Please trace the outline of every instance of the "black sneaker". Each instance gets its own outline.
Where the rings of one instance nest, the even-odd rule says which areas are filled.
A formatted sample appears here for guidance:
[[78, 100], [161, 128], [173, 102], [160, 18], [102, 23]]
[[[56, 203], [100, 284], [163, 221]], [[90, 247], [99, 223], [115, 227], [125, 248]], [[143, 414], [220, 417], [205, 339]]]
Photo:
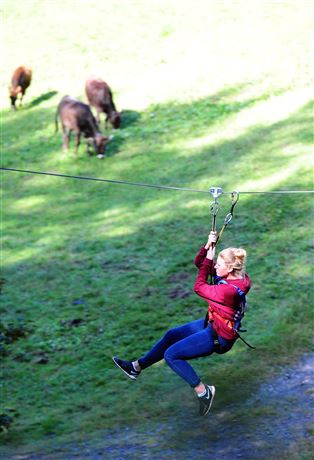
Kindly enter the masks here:
[[140, 373], [140, 371], [137, 371], [135, 370], [131, 361], [122, 360], [116, 357], [112, 357], [113, 361], [130, 379], [135, 380], [137, 379]]
[[206, 394], [204, 396], [198, 397], [200, 404], [200, 415], [204, 416], [208, 414], [210, 410], [214, 398], [215, 392], [215, 388], [216, 387], [212, 386], [205, 385], [206, 390]]

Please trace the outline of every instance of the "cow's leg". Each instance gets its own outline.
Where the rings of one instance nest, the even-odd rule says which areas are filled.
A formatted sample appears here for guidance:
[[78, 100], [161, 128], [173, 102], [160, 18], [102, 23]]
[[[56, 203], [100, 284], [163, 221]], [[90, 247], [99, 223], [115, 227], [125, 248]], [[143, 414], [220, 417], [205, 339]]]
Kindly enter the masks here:
[[96, 108], [97, 113], [96, 118], [97, 123], [99, 126], [100, 122], [100, 109], [98, 108]]
[[90, 155], [89, 146], [89, 140], [87, 137], [86, 142], [86, 154], [89, 155]]
[[74, 153], [76, 158], [78, 157], [78, 150], [80, 143], [80, 136], [81, 134], [79, 130], [77, 133], [76, 131], [76, 142], [75, 149]]
[[63, 149], [65, 153], [68, 150], [69, 144], [70, 139], [71, 131], [70, 129], [66, 129], [64, 125], [62, 125], [63, 137]]
[[20, 105], [19, 103], [20, 107], [22, 105], [22, 101], [24, 96], [24, 92], [22, 91], [20, 94]]

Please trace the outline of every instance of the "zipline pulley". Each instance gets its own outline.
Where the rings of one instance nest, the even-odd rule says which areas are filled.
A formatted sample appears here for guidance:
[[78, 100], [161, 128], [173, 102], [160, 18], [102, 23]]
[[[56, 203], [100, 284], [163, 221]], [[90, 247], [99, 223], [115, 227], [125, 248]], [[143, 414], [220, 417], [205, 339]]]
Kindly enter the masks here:
[[210, 205], [210, 210], [213, 217], [212, 218], [212, 222], [211, 231], [216, 231], [216, 217], [220, 208], [220, 206], [218, 202], [218, 199], [219, 197], [223, 192], [221, 187], [211, 187], [210, 189], [210, 193], [211, 193], [214, 199], [214, 200]]

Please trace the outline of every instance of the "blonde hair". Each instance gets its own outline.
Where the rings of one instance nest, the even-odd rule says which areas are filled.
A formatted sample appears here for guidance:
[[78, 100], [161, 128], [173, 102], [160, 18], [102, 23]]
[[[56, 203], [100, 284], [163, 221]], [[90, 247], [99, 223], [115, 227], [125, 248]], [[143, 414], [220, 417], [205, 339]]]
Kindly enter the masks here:
[[246, 257], [247, 255], [246, 251], [242, 248], [227, 248], [223, 250], [218, 254], [218, 257], [221, 257], [225, 263], [228, 267], [230, 269], [240, 275], [244, 275]]

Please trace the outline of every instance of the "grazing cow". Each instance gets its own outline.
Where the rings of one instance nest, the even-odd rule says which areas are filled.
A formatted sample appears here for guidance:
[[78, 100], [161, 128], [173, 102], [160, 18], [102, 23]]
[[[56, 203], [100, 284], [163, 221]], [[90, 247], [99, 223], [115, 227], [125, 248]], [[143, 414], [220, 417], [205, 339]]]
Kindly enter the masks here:
[[117, 112], [115, 105], [113, 101], [113, 97], [112, 92], [109, 86], [106, 82], [99, 78], [90, 78], [86, 80], [85, 88], [86, 94], [90, 105], [96, 107], [97, 115], [96, 119], [99, 124], [100, 122], [99, 114], [103, 111], [106, 115], [106, 121], [105, 126], [108, 127], [108, 122], [109, 120], [113, 127], [115, 129], [119, 128], [121, 120], [121, 116], [119, 112]]
[[32, 70], [23, 66], [19, 66], [14, 72], [12, 76], [11, 85], [9, 89], [9, 93], [11, 101], [11, 109], [16, 110], [15, 103], [19, 94], [20, 94], [20, 105], [22, 104], [22, 100], [25, 93], [31, 82], [32, 76]]
[[108, 138], [102, 135], [99, 131], [98, 125], [88, 105], [85, 104], [69, 96], [64, 96], [58, 106], [55, 118], [56, 129], [56, 133], [58, 129], [58, 117], [60, 118], [62, 126], [63, 136], [63, 146], [64, 150], [68, 149], [71, 132], [74, 131], [76, 135], [75, 157], [77, 157], [78, 148], [80, 144], [80, 137], [82, 133], [87, 139], [87, 152], [89, 153], [88, 145], [93, 145], [98, 158], [104, 158], [105, 147], [108, 141]]

